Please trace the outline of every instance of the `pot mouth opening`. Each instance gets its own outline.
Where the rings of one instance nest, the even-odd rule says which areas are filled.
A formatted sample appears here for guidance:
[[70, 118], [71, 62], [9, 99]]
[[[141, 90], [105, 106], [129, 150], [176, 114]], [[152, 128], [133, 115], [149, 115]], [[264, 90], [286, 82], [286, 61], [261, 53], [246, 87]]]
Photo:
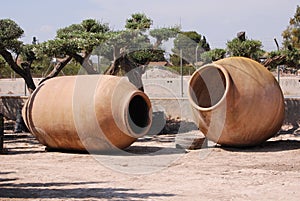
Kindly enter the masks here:
[[137, 93], [132, 96], [129, 102], [126, 118], [126, 120], [128, 123], [130, 132], [133, 137], [140, 137], [146, 134], [150, 128], [152, 119], [152, 113], [150, 101], [143, 93]]
[[213, 63], [211, 64], [207, 64], [200, 68], [195, 72], [193, 74], [189, 82], [189, 86], [188, 93], [189, 100], [193, 107], [199, 110], [206, 111], [212, 110], [222, 103], [226, 97], [227, 92], [228, 93], [230, 81], [229, 83], [229, 77], [228, 72], [221, 66]]

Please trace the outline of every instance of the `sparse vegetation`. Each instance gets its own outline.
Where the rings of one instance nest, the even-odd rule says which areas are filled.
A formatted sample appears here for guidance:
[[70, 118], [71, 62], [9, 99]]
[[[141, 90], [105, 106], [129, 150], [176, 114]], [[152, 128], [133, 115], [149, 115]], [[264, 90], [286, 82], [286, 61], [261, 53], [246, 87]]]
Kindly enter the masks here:
[[[108, 24], [100, 22], [94, 19], [87, 19], [78, 24], [74, 24], [57, 30], [56, 37], [39, 44], [36, 39], [30, 44], [25, 44], [19, 40], [23, 36], [24, 31], [17, 23], [10, 19], [0, 19], [0, 72], [1, 78], [10, 77], [23, 77], [30, 91], [33, 91], [36, 87], [32, 80], [32, 77], [44, 77], [47, 79], [60, 75], [67, 75], [78, 74], [78, 70], [82, 67], [88, 73], [102, 73], [118, 75], [123, 75], [135, 68], [153, 61], [166, 61], [166, 51], [160, 46], [166, 41], [173, 38], [174, 42], [171, 56], [170, 54], [169, 63], [174, 64], [171, 68], [181, 74], [181, 69], [180, 65], [182, 62], [183, 68], [183, 75], [189, 75], [195, 70], [195, 66], [215, 61], [223, 58], [227, 56], [242, 56], [251, 58], [258, 61], [263, 57], [267, 58], [265, 65], [272, 69], [276, 68], [277, 65], [284, 65], [288, 68], [300, 69], [300, 41], [299, 37], [300, 29], [300, 8], [298, 5], [294, 16], [290, 19], [289, 24], [282, 34], [283, 38], [283, 48], [279, 50], [266, 53], [263, 49], [261, 41], [249, 39], [244, 35], [239, 36], [227, 42], [227, 49], [221, 49], [217, 48], [211, 50], [209, 43], [204, 36], [194, 31], [181, 31], [179, 26], [174, 26], [151, 29], [153, 23], [152, 19], [142, 13], [133, 13], [126, 21], [124, 30], [111, 31]], [[103, 61], [101, 66], [96, 65], [90, 60], [91, 55], [95, 55]], [[182, 58], [180, 58], [180, 51], [182, 51]], [[150, 37], [156, 39], [151, 41]]]

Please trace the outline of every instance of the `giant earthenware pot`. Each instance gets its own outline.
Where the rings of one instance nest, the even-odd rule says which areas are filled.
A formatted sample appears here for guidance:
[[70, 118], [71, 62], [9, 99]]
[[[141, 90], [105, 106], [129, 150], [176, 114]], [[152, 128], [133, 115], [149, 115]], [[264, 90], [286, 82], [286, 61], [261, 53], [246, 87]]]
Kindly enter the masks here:
[[82, 75], [78, 76], [67, 76], [54, 78], [46, 81], [35, 90], [28, 100], [23, 108], [23, 117], [32, 134], [43, 144], [48, 147], [55, 149], [74, 150], [103, 151], [119, 149], [123, 149], [129, 146], [138, 138], [146, 134], [150, 127], [151, 123], [152, 110], [149, 98], [141, 91], [124, 78], [106, 75]]
[[280, 129], [284, 119], [284, 100], [282, 92], [278, 83], [274, 77], [264, 66], [253, 60], [241, 57], [226, 58], [204, 66], [199, 69], [190, 77], [188, 94], [195, 118], [199, 128], [207, 138], [221, 145], [236, 146], [251, 146], [260, 144], [276, 134]]

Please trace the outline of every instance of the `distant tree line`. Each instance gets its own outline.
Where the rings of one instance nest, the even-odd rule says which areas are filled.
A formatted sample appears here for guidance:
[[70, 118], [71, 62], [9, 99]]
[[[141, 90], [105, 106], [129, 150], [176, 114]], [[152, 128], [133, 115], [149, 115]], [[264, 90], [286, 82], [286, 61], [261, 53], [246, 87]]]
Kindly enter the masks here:
[[[53, 77], [60, 75], [72, 75], [77, 74], [80, 70], [84, 73], [89, 74], [94, 74], [101, 73], [113, 75], [127, 75], [130, 81], [142, 90], [141, 81], [141, 77], [146, 67], [150, 62], [167, 61], [175, 70], [179, 70], [178, 66], [182, 64], [185, 69], [184, 73], [190, 72], [190, 66], [198, 66], [218, 60], [228, 56], [242, 56], [251, 58], [258, 61], [264, 58], [269, 62], [264, 63], [267, 67], [274, 68], [278, 65], [285, 65], [299, 69], [300, 65], [300, 7], [297, 6], [296, 13], [290, 20], [288, 27], [282, 32], [283, 40], [282, 48], [275, 51], [269, 52], [265, 52], [261, 42], [257, 40], [248, 39], [245, 32], [241, 32], [234, 38], [226, 43], [226, 49], [215, 48], [211, 49], [206, 37], [194, 31], [182, 31], [180, 26], [176, 26], [157, 28], [151, 28], [153, 21], [143, 13], [136, 13], [131, 15], [126, 21], [124, 29], [115, 31], [110, 29], [109, 25], [98, 21], [94, 19], [87, 19], [78, 24], [74, 24], [57, 30], [55, 38], [44, 42], [38, 43], [36, 37], [33, 38], [32, 44], [25, 44], [19, 40], [23, 36], [24, 31], [17, 23], [10, 19], [0, 19], [0, 77], [20, 76], [24, 79], [28, 88], [32, 92], [36, 87], [32, 78], [35, 77], [43, 77], [42, 82]], [[163, 43], [173, 39], [173, 46], [168, 56]], [[91, 61], [91, 56], [96, 56], [101, 62], [100, 66]]]

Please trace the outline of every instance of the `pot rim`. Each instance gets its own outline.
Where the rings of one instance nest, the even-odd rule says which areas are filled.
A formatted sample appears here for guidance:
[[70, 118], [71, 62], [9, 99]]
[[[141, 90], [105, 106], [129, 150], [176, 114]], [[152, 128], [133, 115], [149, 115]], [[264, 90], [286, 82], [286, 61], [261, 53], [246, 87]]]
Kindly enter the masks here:
[[[126, 133], [124, 134], [129, 134], [131, 137], [138, 138], [143, 136], [147, 134], [150, 129], [152, 122], [152, 109], [151, 102], [147, 95], [144, 92], [137, 90], [135, 91], [129, 95], [128, 101], [125, 106], [124, 111], [123, 117], [125, 121], [126, 129], [127, 127], [129, 133], [124, 132]], [[145, 126], [143, 127], [141, 127], [137, 125], [133, 125], [128, 122], [132, 121], [129, 119], [131, 118], [129, 112], [129, 105], [134, 98], [138, 96], [142, 98], [145, 103], [146, 103], [148, 112], [147, 117], [147, 122]], [[140, 128], [140, 132], [136, 132], [135, 130]]]
[[[194, 72], [191, 77], [188, 83], [188, 98], [191, 105], [196, 109], [202, 111], [209, 111], [213, 110], [221, 105], [225, 100], [226, 102], [226, 97], [228, 93], [230, 86], [230, 77], [228, 71], [221, 65], [214, 63], [210, 63], [212, 64], [207, 64], [201, 67]], [[225, 78], [225, 90], [220, 100], [215, 104], [209, 107], [202, 107], [200, 106], [195, 102], [192, 94], [193, 94], [191, 85], [195, 78], [203, 71], [207, 69], [208, 68], [216, 68], [220, 70], [224, 76]]]

